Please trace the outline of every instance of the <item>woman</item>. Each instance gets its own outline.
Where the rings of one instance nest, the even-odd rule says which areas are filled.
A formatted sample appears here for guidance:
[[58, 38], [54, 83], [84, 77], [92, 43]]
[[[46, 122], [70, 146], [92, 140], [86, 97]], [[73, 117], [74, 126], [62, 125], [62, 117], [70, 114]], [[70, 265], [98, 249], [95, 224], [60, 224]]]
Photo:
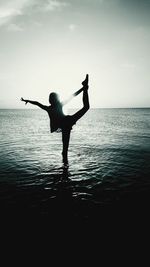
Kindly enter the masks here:
[[58, 96], [59, 95], [54, 92], [50, 93], [49, 98], [49, 100], [50, 106], [47, 106], [40, 103], [36, 101], [26, 100], [22, 98], [20, 100], [25, 102], [25, 104], [29, 103], [35, 105], [36, 105], [48, 112], [48, 113], [50, 120], [50, 126], [51, 132], [60, 131], [61, 129], [62, 133], [62, 137], [63, 147], [62, 154], [64, 166], [68, 166], [68, 150], [70, 137], [70, 133], [73, 125], [86, 113], [90, 106], [89, 106], [88, 85], [88, 74], [87, 74], [85, 79], [82, 83], [83, 87], [73, 94], [72, 97], [77, 95], [83, 91], [83, 108], [79, 110], [79, 111], [72, 115], [65, 115], [63, 112], [63, 105], [67, 103], [68, 101], [61, 103]]

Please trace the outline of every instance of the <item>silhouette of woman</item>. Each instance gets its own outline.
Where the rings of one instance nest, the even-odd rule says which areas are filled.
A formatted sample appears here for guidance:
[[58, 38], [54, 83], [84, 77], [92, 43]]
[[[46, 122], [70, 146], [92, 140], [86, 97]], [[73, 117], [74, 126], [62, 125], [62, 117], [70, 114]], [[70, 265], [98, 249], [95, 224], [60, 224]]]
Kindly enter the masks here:
[[[63, 145], [62, 156], [64, 166], [68, 166], [68, 150], [70, 137], [70, 133], [73, 125], [87, 112], [90, 106], [89, 106], [88, 85], [88, 74], [87, 74], [85, 79], [82, 83], [83, 87], [74, 93], [69, 100], [65, 101], [64, 103], [60, 102], [58, 94], [54, 92], [50, 93], [49, 98], [49, 100], [50, 106], [47, 106], [40, 103], [36, 101], [26, 100], [22, 98], [20, 100], [25, 102], [25, 104], [29, 103], [35, 105], [36, 105], [46, 111], [47, 111], [50, 119], [50, 128], [51, 132], [60, 131], [61, 129], [62, 135], [62, 141]], [[76, 96], [82, 92], [83, 90], [83, 108], [79, 110], [79, 111], [72, 115], [65, 115], [63, 112], [63, 105], [69, 102], [69, 101], [72, 97]]]

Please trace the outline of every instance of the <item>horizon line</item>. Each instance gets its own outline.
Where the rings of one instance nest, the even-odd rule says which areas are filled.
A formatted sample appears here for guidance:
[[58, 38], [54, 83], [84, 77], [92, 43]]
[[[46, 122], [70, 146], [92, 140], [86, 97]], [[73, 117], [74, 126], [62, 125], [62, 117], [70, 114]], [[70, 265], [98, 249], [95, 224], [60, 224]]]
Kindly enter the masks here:
[[[89, 109], [149, 109], [150, 107], [146, 106], [147, 107], [92, 107]], [[39, 110], [37, 109], [41, 110], [38, 108], [0, 108], [0, 110]], [[77, 108], [73, 107], [74, 108], [67, 108], [70, 109], [78, 109], [78, 106]]]

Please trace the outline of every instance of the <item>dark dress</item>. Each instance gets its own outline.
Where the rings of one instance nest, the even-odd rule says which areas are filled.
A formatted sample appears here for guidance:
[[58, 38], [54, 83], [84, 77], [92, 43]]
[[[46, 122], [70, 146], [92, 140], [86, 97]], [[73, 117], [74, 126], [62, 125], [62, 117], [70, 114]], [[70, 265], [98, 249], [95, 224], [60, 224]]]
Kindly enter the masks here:
[[57, 131], [55, 132], [65, 131], [69, 131], [73, 128], [72, 127], [76, 122], [74, 117], [70, 115], [66, 115], [63, 113], [62, 104], [60, 103], [56, 106], [50, 106], [47, 111], [50, 118], [50, 129], [51, 133]]

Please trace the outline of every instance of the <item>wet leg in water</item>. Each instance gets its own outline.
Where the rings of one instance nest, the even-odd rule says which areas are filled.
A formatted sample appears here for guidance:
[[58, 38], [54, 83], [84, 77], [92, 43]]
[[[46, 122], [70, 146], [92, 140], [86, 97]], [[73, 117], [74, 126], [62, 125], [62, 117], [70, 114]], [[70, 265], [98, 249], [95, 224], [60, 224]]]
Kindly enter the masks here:
[[68, 149], [69, 145], [70, 135], [71, 130], [65, 129], [63, 130], [62, 131], [62, 135], [63, 149], [62, 153], [63, 161], [64, 165], [66, 165], [67, 167], [68, 163]]

